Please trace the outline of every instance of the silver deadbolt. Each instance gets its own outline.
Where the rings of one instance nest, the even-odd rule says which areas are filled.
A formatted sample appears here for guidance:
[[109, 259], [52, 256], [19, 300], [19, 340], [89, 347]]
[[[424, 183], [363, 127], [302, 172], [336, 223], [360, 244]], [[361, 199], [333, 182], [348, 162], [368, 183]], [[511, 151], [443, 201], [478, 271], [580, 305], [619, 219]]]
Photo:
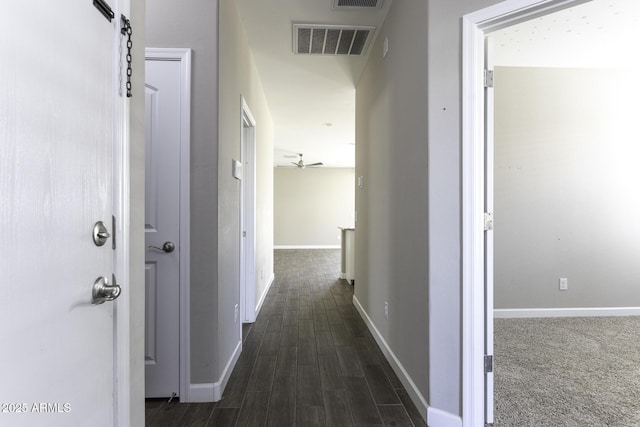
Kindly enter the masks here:
[[104, 303], [106, 301], [112, 301], [119, 297], [121, 292], [121, 288], [117, 283], [116, 285], [115, 274], [112, 279], [113, 283], [112, 285], [109, 285], [108, 280], [104, 277], [99, 277], [94, 283], [92, 290], [92, 303], [96, 305]]
[[172, 242], [168, 241], [164, 243], [162, 247], [152, 246], [148, 246], [148, 248], [150, 248], [163, 251], [167, 253], [172, 253], [175, 249], [175, 244]]
[[106, 227], [102, 221], [98, 221], [94, 226], [93, 231], [93, 240], [96, 246], [102, 246], [106, 243], [107, 239], [111, 236]]

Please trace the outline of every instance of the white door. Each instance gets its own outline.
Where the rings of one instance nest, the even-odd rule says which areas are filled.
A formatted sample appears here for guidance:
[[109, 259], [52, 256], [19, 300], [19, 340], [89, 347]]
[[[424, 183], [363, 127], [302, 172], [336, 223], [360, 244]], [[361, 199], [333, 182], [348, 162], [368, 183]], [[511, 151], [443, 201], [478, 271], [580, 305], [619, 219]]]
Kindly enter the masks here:
[[147, 59], [145, 77], [146, 167], [145, 203], [146, 267], [146, 289], [145, 372], [147, 397], [162, 397], [179, 396], [180, 382], [180, 186], [181, 87], [182, 70], [180, 61]]
[[95, 280], [103, 276], [112, 285], [114, 251], [109, 238], [104, 246], [94, 244], [92, 230], [96, 221], [103, 221], [111, 232], [113, 192], [114, 105], [117, 94], [115, 70], [116, 42], [120, 20], [108, 21], [90, 2], [22, 0], [4, 3], [0, 19], [0, 171], [0, 263], [2, 296], [0, 300], [0, 383], [0, 426], [113, 426], [116, 408], [114, 329], [118, 321], [115, 317], [115, 301], [92, 305], [92, 290]]
[[494, 254], [493, 246], [494, 241], [493, 224], [494, 194], [494, 102], [493, 77], [493, 46], [491, 37], [485, 37], [485, 67], [486, 71], [485, 98], [485, 211], [491, 215], [485, 221], [485, 294], [485, 420], [485, 424], [492, 424], [494, 416], [494, 374], [493, 370], [494, 338], [493, 318], [494, 296], [493, 292]]

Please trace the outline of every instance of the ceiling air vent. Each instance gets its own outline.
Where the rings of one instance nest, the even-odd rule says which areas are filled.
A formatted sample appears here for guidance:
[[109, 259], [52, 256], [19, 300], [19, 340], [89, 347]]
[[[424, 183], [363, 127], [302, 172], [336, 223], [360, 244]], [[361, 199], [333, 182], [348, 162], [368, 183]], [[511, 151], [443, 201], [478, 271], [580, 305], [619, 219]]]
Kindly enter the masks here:
[[333, 0], [334, 5], [332, 6], [336, 9], [347, 8], [378, 8], [382, 6], [383, 0]]
[[361, 55], [365, 53], [369, 41], [376, 27], [326, 25], [304, 24], [293, 24], [294, 54], [341, 55]]

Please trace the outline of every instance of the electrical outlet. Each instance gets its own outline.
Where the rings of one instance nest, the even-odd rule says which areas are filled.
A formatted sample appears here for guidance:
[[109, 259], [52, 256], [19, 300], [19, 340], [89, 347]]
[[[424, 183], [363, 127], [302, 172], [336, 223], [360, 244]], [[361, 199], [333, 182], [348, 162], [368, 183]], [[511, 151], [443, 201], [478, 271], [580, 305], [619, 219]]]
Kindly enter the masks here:
[[567, 291], [568, 289], [568, 278], [560, 278], [559, 281], [559, 290], [563, 291]]
[[389, 320], [388, 319], [389, 305], [387, 301], [385, 301], [384, 304], [384, 313], [385, 319]]
[[234, 311], [234, 323], [237, 323], [239, 312], [239, 305], [237, 304], [235, 304]]

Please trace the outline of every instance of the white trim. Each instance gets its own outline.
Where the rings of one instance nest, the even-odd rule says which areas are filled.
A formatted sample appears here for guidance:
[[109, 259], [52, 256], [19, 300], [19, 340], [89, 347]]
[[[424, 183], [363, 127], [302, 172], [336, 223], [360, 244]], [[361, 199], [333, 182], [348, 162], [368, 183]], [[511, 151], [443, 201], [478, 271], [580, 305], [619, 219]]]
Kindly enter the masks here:
[[430, 427], [462, 427], [462, 420], [459, 416], [433, 407], [429, 407], [427, 413], [427, 425]]
[[213, 401], [216, 402], [222, 400], [222, 395], [230, 377], [242, 350], [242, 342], [243, 341], [239, 340], [235, 349], [227, 363], [220, 377], [219, 381], [213, 384]]
[[189, 384], [189, 388], [188, 393], [191, 403], [208, 402], [214, 401], [214, 395], [215, 383], [193, 383]]
[[242, 323], [253, 323], [256, 319], [256, 235], [256, 176], [257, 164], [256, 160], [257, 144], [256, 121], [244, 97], [241, 94], [240, 101], [241, 105], [240, 114], [241, 156], [243, 174], [240, 184], [240, 233], [246, 232], [246, 236], [239, 235], [240, 245], [240, 263], [239, 268], [240, 298], [240, 317], [242, 321], [238, 322], [239, 336], [242, 336]]
[[585, 308], [532, 308], [510, 309], [495, 309], [493, 312], [495, 318], [536, 318], [559, 317], [604, 317], [627, 316], [640, 316], [640, 307], [589, 307]]
[[[116, 218], [116, 230], [112, 230], [118, 239], [114, 256], [114, 273], [118, 281], [123, 285], [124, 291], [114, 303], [115, 335], [114, 340], [115, 344], [114, 355], [116, 365], [114, 391], [114, 426], [126, 426], [130, 424], [132, 415], [131, 400], [131, 388], [132, 384], [131, 367], [131, 296], [129, 290], [133, 284], [131, 279], [130, 220], [131, 201], [130, 138], [130, 104], [125, 96], [120, 96], [121, 85], [119, 64], [122, 59], [120, 46], [121, 38], [119, 31], [114, 31], [114, 55], [117, 59], [114, 63], [114, 74], [115, 78], [114, 89], [115, 105], [114, 105], [116, 145], [114, 155], [114, 199], [113, 214]], [[130, 5], [129, 0], [119, 0], [115, 5], [116, 17], [123, 13], [130, 17]]]
[[463, 19], [468, 19], [484, 34], [537, 18], [569, 7], [588, 2], [592, 0], [507, 0], [464, 16]]
[[180, 380], [180, 401], [185, 402], [191, 402], [191, 395], [192, 387], [190, 382], [190, 255], [190, 136], [191, 120], [190, 116], [191, 94], [191, 48], [145, 48], [145, 60], [179, 61], [181, 65], [181, 90], [180, 109], [181, 113], [180, 146], [180, 236], [179, 240], [180, 254]]
[[402, 364], [391, 349], [384, 338], [378, 330], [354, 294], [353, 299], [353, 304], [381, 349], [385, 357], [405, 388], [414, 404], [415, 404], [422, 417], [426, 420], [427, 411], [428, 405], [426, 400], [413, 381]]
[[189, 384], [189, 388], [188, 395], [191, 403], [204, 402], [216, 402], [221, 400], [223, 392], [242, 350], [242, 343], [240, 340], [227, 363], [218, 382], [212, 383], [193, 383]]
[[264, 302], [269, 291], [275, 279], [275, 274], [272, 273], [269, 279], [266, 287], [259, 300], [255, 310], [255, 317], [256, 319], [258, 315]]
[[462, 403], [463, 425], [471, 427], [484, 419], [484, 372], [482, 363], [484, 352], [484, 241], [483, 237], [484, 185], [484, 165], [483, 146], [475, 143], [484, 139], [484, 108], [482, 82], [478, 69], [482, 70], [484, 66], [483, 49], [484, 51], [483, 34], [469, 16], [465, 16], [462, 23], [463, 29], [463, 66], [462, 77], [463, 81], [462, 96], [463, 101], [462, 120], [462, 195], [462, 236], [463, 240], [462, 255], [462, 279], [463, 285], [462, 302], [463, 308], [462, 319]]
[[339, 245], [277, 245], [273, 248], [277, 250], [282, 249], [339, 249], [342, 247]]
[[551, 13], [590, 0], [507, 0], [462, 17], [462, 244], [462, 421], [464, 427], [472, 427], [483, 422], [485, 401], [484, 380], [484, 321], [486, 309], [484, 303], [484, 265], [485, 259], [483, 235], [484, 193], [485, 172], [484, 167], [484, 101], [483, 97], [484, 41], [485, 33]]

